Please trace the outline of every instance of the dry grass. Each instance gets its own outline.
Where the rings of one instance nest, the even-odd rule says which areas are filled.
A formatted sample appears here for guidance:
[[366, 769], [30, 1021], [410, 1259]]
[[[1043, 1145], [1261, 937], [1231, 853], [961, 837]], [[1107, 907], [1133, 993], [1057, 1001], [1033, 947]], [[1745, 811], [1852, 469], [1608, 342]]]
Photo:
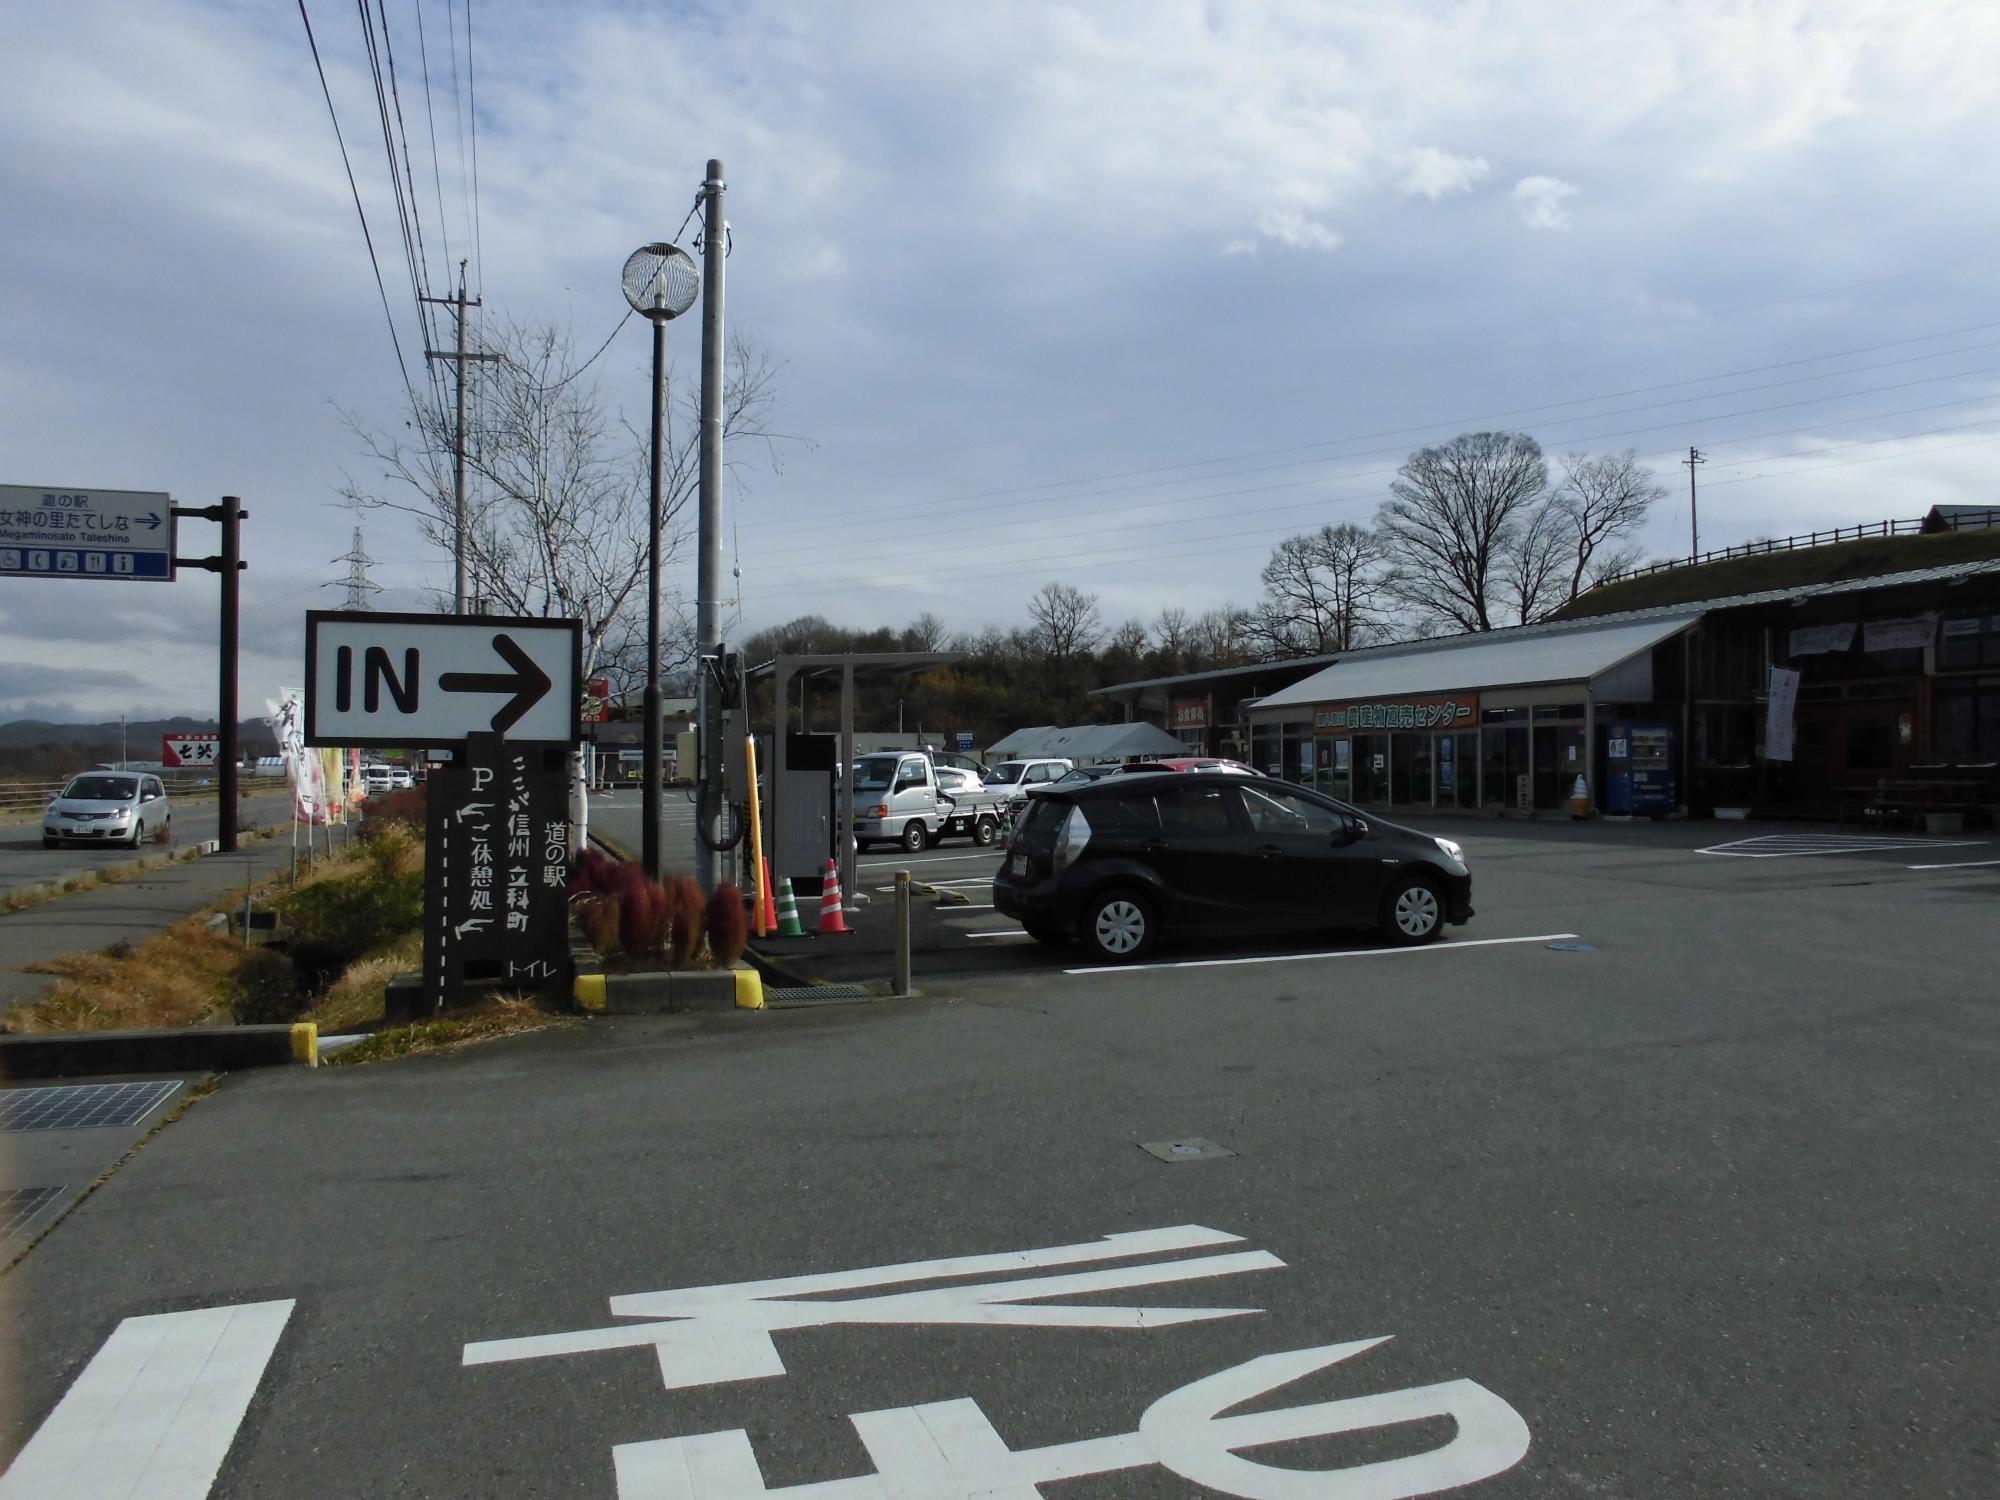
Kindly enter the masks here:
[[539, 1030], [583, 1024], [581, 1018], [549, 1012], [530, 1000], [518, 997], [495, 997], [478, 1006], [438, 1019], [381, 1031], [324, 1059], [324, 1066], [343, 1066], [408, 1056], [446, 1053], [477, 1043]]
[[344, 1033], [377, 1025], [383, 1020], [386, 988], [395, 975], [419, 969], [422, 961], [422, 934], [409, 935], [390, 948], [350, 965], [320, 1000], [301, 1019], [317, 1022], [322, 1035]]
[[7, 1012], [5, 1030], [19, 1034], [169, 1027], [195, 1024], [220, 1008], [226, 1011], [240, 972], [255, 951], [225, 932], [210, 932], [204, 918], [193, 918], [134, 945], [118, 943], [101, 953], [64, 954], [31, 967], [31, 972], [56, 975], [56, 982], [40, 1000]]

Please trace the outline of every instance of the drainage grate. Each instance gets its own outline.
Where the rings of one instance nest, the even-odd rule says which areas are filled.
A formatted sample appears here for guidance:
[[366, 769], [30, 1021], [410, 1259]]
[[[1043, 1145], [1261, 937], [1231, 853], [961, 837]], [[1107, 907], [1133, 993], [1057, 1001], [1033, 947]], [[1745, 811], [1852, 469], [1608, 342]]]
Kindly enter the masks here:
[[63, 1193], [63, 1186], [14, 1188], [0, 1189], [0, 1245], [18, 1235], [24, 1233], [34, 1219]]
[[0, 1131], [24, 1131], [134, 1125], [141, 1121], [181, 1087], [180, 1080], [54, 1086], [0, 1091]]
[[1140, 1143], [1142, 1149], [1165, 1163], [1173, 1164], [1235, 1156], [1235, 1152], [1203, 1138], [1186, 1138], [1178, 1140], [1149, 1143]]
[[767, 1008], [794, 1008], [826, 1004], [865, 1002], [875, 998], [871, 991], [861, 985], [843, 984], [829, 984], [800, 987], [778, 988], [767, 987], [763, 992]]

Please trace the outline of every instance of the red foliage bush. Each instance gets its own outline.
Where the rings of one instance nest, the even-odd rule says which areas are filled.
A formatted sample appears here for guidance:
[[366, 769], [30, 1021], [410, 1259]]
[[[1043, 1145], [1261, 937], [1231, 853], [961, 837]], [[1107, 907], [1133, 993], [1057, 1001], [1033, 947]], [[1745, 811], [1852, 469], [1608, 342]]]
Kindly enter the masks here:
[[594, 952], [602, 959], [610, 955], [619, 945], [619, 907], [614, 899], [599, 893], [582, 897], [577, 906], [578, 920]]
[[704, 900], [698, 883], [689, 875], [676, 875], [667, 882], [672, 913], [671, 942], [674, 967], [681, 968], [692, 966], [700, 950], [704, 931]]
[[625, 881], [615, 896], [619, 915], [618, 928], [619, 947], [628, 958], [639, 959], [660, 953], [658, 939], [664, 930], [663, 920], [665, 897], [660, 887], [642, 879], [638, 881]]
[[570, 894], [572, 898], [599, 893], [606, 890], [616, 863], [597, 849], [587, 848], [577, 857], [571, 873]]
[[420, 785], [402, 789], [375, 793], [360, 804], [361, 820], [360, 835], [365, 839], [384, 826], [399, 823], [406, 825], [420, 840], [426, 836], [426, 786]]
[[740, 959], [746, 947], [748, 932], [743, 893], [734, 883], [717, 884], [706, 903], [705, 922], [708, 945], [711, 956], [719, 966], [728, 967]]

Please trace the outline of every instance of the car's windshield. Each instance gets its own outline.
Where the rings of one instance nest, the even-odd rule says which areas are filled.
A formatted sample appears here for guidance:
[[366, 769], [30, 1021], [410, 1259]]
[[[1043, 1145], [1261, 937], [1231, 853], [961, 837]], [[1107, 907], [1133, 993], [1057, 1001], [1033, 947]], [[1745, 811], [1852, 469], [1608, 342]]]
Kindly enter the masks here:
[[132, 799], [136, 794], [138, 782], [134, 777], [108, 775], [85, 775], [73, 779], [63, 792], [63, 796], [69, 799], [122, 801]]
[[988, 779], [989, 784], [1013, 784], [1019, 781], [1025, 769], [1025, 765], [1018, 763], [1006, 763], [993, 769]]
[[898, 760], [892, 756], [858, 758], [855, 764], [854, 789], [858, 791], [881, 790], [889, 788], [893, 780]]

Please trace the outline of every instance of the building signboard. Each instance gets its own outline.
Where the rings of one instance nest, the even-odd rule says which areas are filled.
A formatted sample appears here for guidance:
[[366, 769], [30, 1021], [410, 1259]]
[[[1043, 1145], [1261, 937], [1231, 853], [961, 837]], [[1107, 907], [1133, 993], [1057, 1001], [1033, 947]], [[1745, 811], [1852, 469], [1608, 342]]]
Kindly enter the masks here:
[[1478, 700], [1474, 692], [1437, 695], [1422, 695], [1383, 701], [1339, 703], [1318, 706], [1314, 711], [1314, 728], [1321, 731], [1414, 730], [1449, 729], [1476, 723]]
[[1196, 729], [1205, 729], [1209, 727], [1210, 703], [1207, 697], [1172, 700], [1170, 707], [1170, 726], [1173, 730]]
[[175, 520], [170, 496], [164, 493], [0, 485], [0, 575], [81, 578], [115, 581], [171, 581], [174, 576]]
[[163, 734], [162, 739], [162, 765], [166, 767], [213, 767], [218, 763], [219, 747], [219, 734], [215, 732], [178, 732]]

